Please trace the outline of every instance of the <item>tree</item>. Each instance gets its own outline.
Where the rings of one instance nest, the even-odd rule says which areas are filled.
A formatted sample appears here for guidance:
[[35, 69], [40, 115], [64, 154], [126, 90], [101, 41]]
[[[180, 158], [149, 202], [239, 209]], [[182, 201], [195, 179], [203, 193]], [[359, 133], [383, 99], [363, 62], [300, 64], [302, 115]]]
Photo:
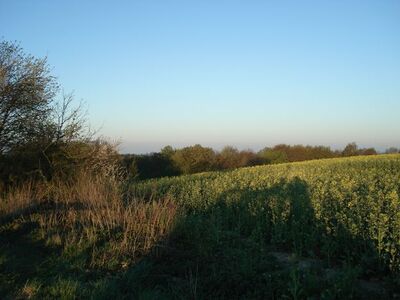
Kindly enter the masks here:
[[52, 120], [53, 118], [52, 138], [54, 143], [69, 143], [75, 141], [90, 141], [95, 133], [91, 132], [86, 120], [85, 115], [83, 111], [82, 103], [76, 106], [73, 106], [73, 101], [74, 99], [72, 94], [63, 94], [62, 100], [56, 103], [52, 110], [53, 114]]
[[24, 53], [18, 44], [1, 40], [0, 45], [0, 155], [10, 151], [13, 147], [33, 141], [40, 136], [43, 137], [43, 132], [47, 130], [51, 123], [51, 108], [54, 98], [58, 91], [59, 87], [54, 77], [50, 75], [50, 69], [45, 58], [39, 59]]
[[216, 161], [216, 155], [213, 149], [209, 148], [197, 144], [193, 146], [186, 147], [176, 151], [172, 156], [172, 159], [174, 163], [179, 169], [183, 174], [187, 174], [201, 172], [210, 171], [215, 169]]
[[400, 153], [400, 150], [399, 149], [394, 147], [389, 147], [391, 148], [386, 149], [385, 153], [388, 154]]
[[360, 149], [359, 152], [360, 155], [376, 155], [377, 153], [377, 151], [373, 148], [363, 148], [365, 149]]
[[342, 152], [342, 156], [353, 156], [358, 155], [358, 147], [356, 143], [354, 142], [347, 144], [346, 146]]
[[116, 158], [116, 145], [112, 145], [104, 140], [93, 140], [94, 136], [87, 124], [81, 105], [73, 106], [73, 97], [70, 93], [62, 96], [61, 101], [57, 101], [59, 86], [54, 77], [50, 75], [50, 69], [45, 58], [39, 59], [24, 53], [18, 44], [1, 40], [0, 45], [0, 179], [6, 182], [13, 182], [26, 178], [50, 178], [54, 175], [73, 176], [79, 168], [96, 172], [108, 172], [113, 169]]
[[254, 166], [258, 165], [262, 165], [264, 162], [262, 158], [260, 157], [250, 149], [246, 150], [244, 150], [240, 151], [239, 156], [239, 163], [238, 167]]
[[240, 166], [240, 155], [239, 151], [235, 148], [231, 146], [225, 146], [219, 154], [218, 152], [217, 159], [217, 164], [219, 169], [231, 169], [236, 168]]
[[283, 163], [288, 162], [288, 158], [286, 153], [282, 151], [278, 150], [275, 150], [267, 147], [263, 149], [257, 154], [264, 160], [264, 163], [268, 164], [272, 164]]
[[175, 152], [175, 151], [172, 146], [168, 145], [164, 147], [163, 147], [160, 152], [163, 156], [170, 158], [172, 157], [172, 156]]

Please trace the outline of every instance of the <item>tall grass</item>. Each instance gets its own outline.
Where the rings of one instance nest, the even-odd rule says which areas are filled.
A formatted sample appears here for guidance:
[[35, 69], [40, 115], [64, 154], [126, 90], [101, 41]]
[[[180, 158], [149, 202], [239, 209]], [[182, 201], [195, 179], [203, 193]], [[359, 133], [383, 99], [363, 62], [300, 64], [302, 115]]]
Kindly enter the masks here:
[[38, 205], [46, 199], [47, 190], [46, 185], [41, 182], [36, 182], [28, 181], [23, 184], [16, 186], [10, 188], [6, 190], [4, 189], [0, 189], [0, 220], [6, 218], [11, 218], [25, 213], [32, 209]]
[[115, 176], [89, 175], [83, 172], [69, 182], [56, 179], [50, 182], [33, 183], [29, 182], [2, 193], [0, 200], [0, 221], [21, 216], [38, 225], [41, 238], [45, 239], [49, 245], [61, 247], [65, 250], [77, 251], [90, 248], [92, 255], [91, 266], [104, 266], [110, 257], [119, 257], [133, 261], [145, 254], [152, 248], [158, 246], [165, 238], [173, 227], [177, 211], [176, 205], [167, 199], [145, 200], [133, 197], [127, 198], [123, 196], [121, 179]]

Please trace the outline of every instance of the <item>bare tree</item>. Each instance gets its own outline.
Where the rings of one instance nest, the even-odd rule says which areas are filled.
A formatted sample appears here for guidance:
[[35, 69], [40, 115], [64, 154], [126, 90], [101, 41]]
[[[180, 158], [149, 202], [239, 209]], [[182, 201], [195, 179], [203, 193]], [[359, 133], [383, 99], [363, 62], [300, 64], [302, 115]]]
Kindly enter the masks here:
[[74, 102], [73, 93], [63, 94], [61, 101], [57, 102], [53, 110], [54, 116], [54, 126], [55, 124], [54, 141], [56, 143], [67, 143], [80, 140], [81, 141], [88, 141], [93, 138], [94, 133], [91, 131], [86, 118], [86, 113], [83, 106], [82, 102], [75, 106], [73, 106], [73, 100]]

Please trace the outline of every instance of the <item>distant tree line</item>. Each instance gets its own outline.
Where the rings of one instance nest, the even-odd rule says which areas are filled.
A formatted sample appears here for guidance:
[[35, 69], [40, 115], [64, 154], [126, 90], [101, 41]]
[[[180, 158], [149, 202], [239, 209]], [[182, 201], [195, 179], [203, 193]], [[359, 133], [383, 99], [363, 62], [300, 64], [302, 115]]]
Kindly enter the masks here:
[[[122, 163], [128, 174], [133, 178], [140, 180], [168, 176], [172, 176], [210, 171], [220, 171], [233, 169], [243, 167], [301, 161], [328, 158], [378, 154], [374, 148], [359, 148], [355, 142], [349, 144], [342, 150], [333, 150], [329, 147], [321, 146], [288, 145], [284, 144], [280, 144], [273, 147], [267, 147], [257, 152], [250, 150], [244, 150], [240, 151], [234, 147], [230, 146], [226, 146], [220, 151], [216, 151], [211, 148], [202, 146], [198, 144], [180, 149], [175, 149], [170, 146], [166, 146], [159, 152], [138, 155], [134, 154], [128, 154], [122, 155]], [[395, 148], [388, 148], [385, 153], [399, 153], [399, 149]]]

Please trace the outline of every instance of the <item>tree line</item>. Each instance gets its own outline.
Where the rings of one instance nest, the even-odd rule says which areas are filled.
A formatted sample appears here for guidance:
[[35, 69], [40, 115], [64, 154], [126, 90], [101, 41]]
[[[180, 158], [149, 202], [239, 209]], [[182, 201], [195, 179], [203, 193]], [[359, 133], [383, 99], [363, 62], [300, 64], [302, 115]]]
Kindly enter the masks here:
[[[175, 149], [170, 146], [166, 146], [159, 152], [138, 155], [134, 154], [128, 154], [122, 155], [122, 164], [130, 177], [139, 180], [168, 176], [175, 176], [185, 174], [190, 174], [209, 171], [218, 171], [229, 170], [242, 167], [271, 164], [302, 161], [317, 159], [363, 155], [375, 155], [379, 153], [373, 148], [359, 148], [355, 142], [349, 144], [342, 150], [333, 150], [329, 147], [324, 146], [296, 145], [279, 144], [273, 147], [267, 147], [257, 152], [250, 150], [244, 150], [240, 151], [236, 148], [231, 146], [226, 146], [220, 151], [216, 151], [211, 148], [202, 146], [198, 144], [180, 149]], [[399, 149], [395, 148], [388, 148], [385, 153], [400, 153]]]
[[[138, 180], [152, 178], [219, 170], [228, 170], [242, 167], [345, 156], [378, 154], [374, 148], [361, 149], [354, 143], [348, 144], [342, 151], [332, 150], [328, 147], [320, 146], [287, 145], [282, 144], [256, 152], [249, 150], [240, 150], [228, 145], [220, 151], [198, 145], [176, 149], [166, 145], [160, 152], [141, 155], [118, 155], [115, 146], [95, 136], [88, 125], [81, 105], [74, 106], [72, 94], [63, 94], [56, 78], [52, 76], [46, 58], [36, 58], [26, 53], [16, 42], [0, 41], [0, 187], [20, 181], [36, 179], [47, 180], [56, 176], [70, 179], [82, 169], [92, 172], [107, 172], [107, 168], [121, 168], [130, 177]], [[400, 149], [390, 148], [387, 153], [397, 153]]]

